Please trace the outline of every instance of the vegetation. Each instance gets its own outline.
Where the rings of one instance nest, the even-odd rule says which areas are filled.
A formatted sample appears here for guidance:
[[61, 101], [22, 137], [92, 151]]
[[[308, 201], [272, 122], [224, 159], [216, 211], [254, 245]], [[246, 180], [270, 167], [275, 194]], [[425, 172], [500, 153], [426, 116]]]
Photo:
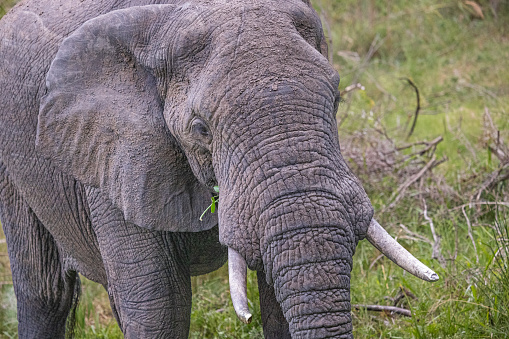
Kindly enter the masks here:
[[0, 0], [0, 17], [4, 15], [9, 9], [17, 3], [17, 0]]
[[[363, 182], [375, 208], [378, 221], [408, 249], [440, 275], [440, 281], [433, 284], [425, 283], [402, 271], [366, 242], [361, 240], [354, 258], [351, 292], [352, 304], [394, 306], [411, 310], [412, 318], [388, 312], [372, 312], [361, 306], [352, 310], [356, 338], [502, 338], [509, 334], [509, 267], [507, 247], [509, 240], [509, 118], [509, 3], [503, 0], [445, 0], [387, 1], [373, 0], [316, 0], [312, 2], [322, 18], [327, 37], [332, 40], [331, 59], [342, 78], [340, 88], [344, 96], [337, 115], [343, 154]], [[211, 274], [193, 278], [193, 307], [190, 338], [262, 338], [255, 274], [250, 271], [248, 296], [256, 319], [247, 326], [236, 319], [229, 297], [226, 268]], [[100, 286], [83, 279], [83, 295], [77, 316], [78, 321], [76, 333], [78, 338], [122, 338], [121, 334], [111, 314], [106, 293]], [[0, 332], [5, 338], [16, 336], [15, 305], [4, 243], [0, 247]], [[419, 94], [420, 105], [416, 119], [416, 89]]]

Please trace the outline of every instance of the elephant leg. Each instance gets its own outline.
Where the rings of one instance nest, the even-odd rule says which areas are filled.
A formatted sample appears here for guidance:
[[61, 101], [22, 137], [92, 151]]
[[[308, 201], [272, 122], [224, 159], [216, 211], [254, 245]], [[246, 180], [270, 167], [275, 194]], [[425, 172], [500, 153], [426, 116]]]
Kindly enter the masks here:
[[19, 338], [64, 338], [67, 318], [71, 308], [76, 307], [80, 286], [76, 272], [72, 271], [65, 272], [61, 264], [59, 250], [53, 238], [38, 220], [33, 212], [13, 186], [9, 183], [5, 173], [0, 164], [0, 217], [7, 241], [14, 288], [17, 301], [18, 332]]
[[265, 276], [265, 272], [257, 271], [258, 288], [259, 290], [261, 314], [264, 334], [266, 339], [290, 339], [291, 337], [289, 330], [289, 325], [283, 314], [280, 306], [275, 297], [275, 293], [273, 287], [267, 284]]
[[188, 338], [192, 298], [189, 260], [185, 244], [178, 234], [146, 230], [135, 225], [124, 221], [122, 214], [118, 209], [112, 207], [107, 200], [98, 196], [90, 198], [90, 206], [94, 228], [96, 233], [108, 280], [107, 289], [120, 326], [126, 338]]

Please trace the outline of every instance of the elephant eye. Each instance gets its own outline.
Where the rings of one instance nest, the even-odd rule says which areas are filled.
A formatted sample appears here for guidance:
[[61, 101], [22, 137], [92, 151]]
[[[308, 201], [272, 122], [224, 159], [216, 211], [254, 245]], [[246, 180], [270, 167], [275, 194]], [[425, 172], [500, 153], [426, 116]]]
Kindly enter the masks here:
[[204, 121], [198, 118], [197, 118], [193, 120], [191, 127], [192, 133], [197, 135], [203, 138], [210, 138], [211, 134], [210, 131]]

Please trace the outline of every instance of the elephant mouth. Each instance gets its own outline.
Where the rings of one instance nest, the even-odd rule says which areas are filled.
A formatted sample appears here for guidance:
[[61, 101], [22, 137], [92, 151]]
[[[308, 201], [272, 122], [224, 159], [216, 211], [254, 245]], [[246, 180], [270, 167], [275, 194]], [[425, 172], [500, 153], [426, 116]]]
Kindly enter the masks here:
[[[439, 276], [410, 253], [385, 231], [385, 229], [374, 219], [372, 219], [367, 232], [366, 237], [369, 242], [392, 261], [402, 268], [420, 279], [430, 282], [434, 282], [439, 280]], [[232, 248], [228, 248], [228, 267], [231, 298], [236, 313], [239, 319], [248, 325], [253, 318], [248, 306], [247, 293], [247, 264], [244, 258], [237, 251]]]

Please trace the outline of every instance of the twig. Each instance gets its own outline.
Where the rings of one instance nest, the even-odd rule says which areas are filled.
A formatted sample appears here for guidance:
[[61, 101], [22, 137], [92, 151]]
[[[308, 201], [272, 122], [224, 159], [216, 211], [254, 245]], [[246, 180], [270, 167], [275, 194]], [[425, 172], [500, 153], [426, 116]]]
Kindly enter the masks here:
[[493, 148], [492, 146], [488, 145], [487, 147], [490, 151], [493, 154], [498, 158], [500, 162], [506, 161], [508, 159], [508, 155], [506, 155], [503, 151], [498, 148]]
[[419, 241], [427, 243], [431, 245], [433, 245], [433, 243], [427, 239], [423, 239], [419, 237], [419, 238], [414, 237], [405, 235], [403, 235], [398, 238], [400, 239], [405, 239], [414, 241], [419, 242]]
[[386, 312], [403, 315], [404, 316], [411, 317], [411, 311], [403, 308], [393, 306], [371, 305], [355, 304], [351, 306], [356, 309], [365, 309], [369, 311]]
[[509, 170], [505, 173], [504, 172], [503, 174], [504, 170], [509, 169], [509, 165], [509, 161], [508, 163], [502, 165], [500, 168], [493, 172], [489, 175], [487, 180], [485, 180], [481, 186], [475, 194], [473, 194], [470, 200], [474, 200], [475, 196], [475, 200], [479, 200], [481, 195], [483, 191], [489, 188], [494, 186], [500, 182], [504, 181], [508, 179], [509, 179]]
[[376, 260], [372, 260], [374, 261], [370, 264], [369, 269], [371, 270], [377, 262], [385, 256], [384, 254], [380, 254], [377, 258], [374, 259]]
[[419, 112], [421, 107], [420, 106], [420, 96], [418, 88], [412, 80], [408, 78], [404, 77], [399, 79], [404, 80], [408, 82], [408, 84], [414, 88], [416, 95], [417, 104], [416, 109], [414, 115], [414, 119], [409, 133], [407, 137], [407, 139], [413, 134], [416, 124]]
[[392, 201], [387, 207], [382, 210], [384, 211], [389, 208], [391, 208], [401, 199], [402, 195], [408, 187], [414, 183], [424, 175], [427, 171], [440, 164], [447, 160], [446, 156], [437, 162], [435, 153], [432, 158], [417, 174], [410, 178], [404, 183], [400, 186], [394, 194], [394, 198], [391, 199]]
[[400, 287], [399, 291], [397, 295], [393, 300], [393, 306], [398, 307], [400, 307], [405, 300], [409, 298], [414, 300], [418, 300], [418, 298], [410, 291], [406, 288], [400, 285]]
[[[421, 156], [428, 152], [433, 153], [434, 153], [438, 144], [442, 141], [443, 141], [443, 137], [439, 136], [430, 142], [425, 142], [415, 143], [418, 144], [425, 144], [426, 146], [424, 149], [417, 151], [406, 156], [402, 158], [400, 162], [404, 162], [411, 158], [415, 156]], [[397, 151], [401, 150], [406, 149], [402, 147], [401, 147]], [[412, 144], [410, 145], [406, 145], [409, 147], [405, 147], [408, 148], [413, 146]], [[437, 163], [434, 167], [438, 165]], [[442, 162], [446, 160], [441, 161]]]
[[[483, 139], [485, 139], [486, 146], [490, 151], [493, 154], [498, 158], [501, 163], [509, 162], [509, 149], [505, 146], [503, 142], [500, 138], [500, 129], [496, 128], [490, 113], [488, 107], [485, 107], [484, 117], [484, 128]], [[489, 144], [494, 141], [494, 145]]]
[[470, 88], [476, 91], [480, 94], [483, 95], [487, 95], [491, 97], [496, 100], [499, 100], [497, 96], [494, 92], [490, 91], [483, 87], [479, 85], [469, 83], [465, 81], [459, 81], [458, 84], [459, 86], [463, 86], [469, 88]]
[[361, 83], [357, 83], [347, 86], [341, 93], [341, 94], [345, 94], [351, 92], [355, 90], [365, 90], [365, 88]]
[[472, 206], [481, 205], [495, 205], [507, 207], [509, 208], [509, 202], [492, 202], [483, 201], [479, 201], [475, 202], [472, 202], [458, 206], [455, 207], [449, 210], [454, 210], [463, 209], [466, 207], [467, 207], [471, 208]]
[[[433, 242], [424, 236], [420, 234], [410, 231], [405, 225], [401, 224], [398, 225], [407, 233], [416, 238], [418, 238], [415, 240], [419, 240], [427, 243], [431, 245], [433, 245]], [[402, 238], [404, 237], [399, 237]]]
[[432, 259], [437, 259], [442, 267], [445, 268], [446, 266], [446, 261], [441, 252], [440, 245], [441, 237], [436, 234], [433, 221], [427, 214], [427, 205], [425, 199], [423, 199], [424, 208], [423, 213], [423, 215], [426, 221], [428, 221], [430, 228], [434, 241], [432, 248]]
[[478, 257], [475, 241], [473, 236], [471, 223], [465, 211], [465, 207], [466, 207], [465, 205], [462, 209], [462, 212], [467, 222], [468, 228], [468, 234], [472, 242], [476, 256], [476, 262], [478, 266], [479, 264], [479, 255]]
[[414, 153], [415, 154], [423, 155], [424, 154], [431, 149], [436, 147], [436, 145], [442, 141], [443, 141], [443, 137], [439, 136], [430, 142], [425, 141], [421, 141], [410, 144], [409, 144], [402, 146], [396, 148], [397, 151], [399, 151], [410, 148], [416, 146], [422, 145], [426, 145], [427, 147], [422, 150], [419, 151]]

